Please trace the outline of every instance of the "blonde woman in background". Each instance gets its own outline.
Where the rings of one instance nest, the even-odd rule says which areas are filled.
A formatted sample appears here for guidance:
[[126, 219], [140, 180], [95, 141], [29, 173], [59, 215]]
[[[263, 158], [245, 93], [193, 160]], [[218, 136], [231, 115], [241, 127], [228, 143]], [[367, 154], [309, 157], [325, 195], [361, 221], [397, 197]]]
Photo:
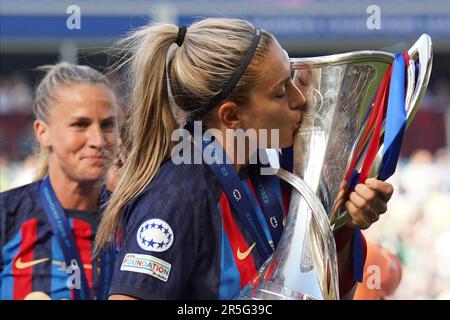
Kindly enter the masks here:
[[98, 224], [103, 196], [107, 196], [103, 188], [105, 176], [114, 156], [118, 139], [117, 126], [117, 103], [108, 81], [101, 73], [87, 66], [60, 63], [42, 68], [47, 73], [36, 88], [34, 106], [35, 121], [34, 126], [35, 135], [40, 146], [38, 175], [35, 182], [0, 194], [0, 299], [105, 299], [108, 291], [114, 256], [106, 250], [94, 259], [91, 248]]

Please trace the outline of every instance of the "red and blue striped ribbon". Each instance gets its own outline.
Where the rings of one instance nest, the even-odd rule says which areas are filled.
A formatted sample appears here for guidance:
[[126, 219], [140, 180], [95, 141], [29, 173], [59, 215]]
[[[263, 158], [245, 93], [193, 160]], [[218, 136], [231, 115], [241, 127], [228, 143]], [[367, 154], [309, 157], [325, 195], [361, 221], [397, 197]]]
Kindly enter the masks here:
[[[385, 119], [384, 146], [381, 164], [378, 176], [379, 180], [386, 180], [394, 173], [398, 161], [407, 119], [405, 105], [405, 93], [406, 71], [409, 61], [409, 55], [406, 53], [399, 53], [395, 55], [393, 64], [388, 70], [378, 90], [367, 128], [362, 140], [360, 142], [346, 175], [346, 179], [348, 183], [349, 190], [352, 191], [357, 183], [364, 183], [368, 177], [380, 145], [381, 135], [381, 124]], [[361, 234], [361, 230], [355, 230], [353, 240], [353, 267], [355, 280], [361, 282], [363, 278], [363, 268], [364, 264]], [[372, 137], [362, 167], [360, 174], [354, 169], [355, 165], [364, 144], [373, 127]]]

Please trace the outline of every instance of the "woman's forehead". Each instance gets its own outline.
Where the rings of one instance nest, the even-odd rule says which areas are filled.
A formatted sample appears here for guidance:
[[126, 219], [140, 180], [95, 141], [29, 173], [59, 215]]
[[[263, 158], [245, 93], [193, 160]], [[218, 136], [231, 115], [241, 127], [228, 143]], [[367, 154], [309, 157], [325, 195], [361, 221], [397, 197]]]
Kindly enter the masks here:
[[56, 97], [53, 108], [58, 113], [66, 114], [87, 113], [95, 111], [109, 112], [113, 113], [116, 108], [116, 103], [113, 94], [104, 85], [100, 85], [78, 84], [80, 85], [66, 86], [57, 88]]
[[263, 61], [261, 64], [261, 69], [262, 77], [260, 82], [260, 86], [268, 87], [267, 88], [276, 86], [276, 84], [290, 76], [290, 67], [289, 58], [287, 52], [277, 43], [273, 43], [270, 48], [269, 53], [265, 56]]

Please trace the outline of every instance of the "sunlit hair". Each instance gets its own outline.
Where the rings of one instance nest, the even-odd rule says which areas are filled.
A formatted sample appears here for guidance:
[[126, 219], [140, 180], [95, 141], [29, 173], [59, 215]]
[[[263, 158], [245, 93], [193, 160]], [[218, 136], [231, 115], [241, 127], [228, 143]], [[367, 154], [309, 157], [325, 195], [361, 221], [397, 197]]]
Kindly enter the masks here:
[[[102, 84], [109, 88], [110, 84], [107, 78], [100, 72], [88, 66], [76, 65], [65, 62], [62, 62], [55, 65], [45, 65], [38, 68], [38, 70], [46, 72], [45, 76], [41, 80], [35, 90], [35, 97], [33, 107], [33, 111], [36, 119], [48, 124], [50, 112], [56, 101], [58, 94], [58, 89], [62, 86], [70, 86], [78, 84], [90, 84], [95, 85]], [[38, 158], [38, 165], [35, 177], [35, 180], [39, 180], [45, 177], [48, 173], [48, 151], [39, 145]]]
[[[168, 49], [176, 40], [178, 32], [178, 26], [171, 24], [151, 24], [136, 31], [121, 42], [128, 55], [122, 65], [128, 65], [128, 75], [131, 86], [130, 116], [128, 125], [130, 149], [120, 173], [120, 178], [116, 189], [112, 195], [99, 227], [95, 244], [96, 251], [112, 240], [119, 223], [122, 210], [126, 202], [140, 193], [155, 176], [162, 163], [169, 158], [174, 144], [171, 140], [171, 133], [180, 126], [187, 117], [195, 119], [194, 114], [206, 106], [211, 99], [223, 89], [243, 60], [255, 33], [255, 27], [246, 21], [237, 19], [211, 18], [196, 22], [189, 26], [183, 43], [177, 49], [168, 69], [171, 90], [177, 106], [170, 108], [165, 75], [165, 65]], [[262, 59], [269, 51], [269, 46], [275, 40], [269, 33], [262, 31], [261, 38], [254, 57], [239, 81], [227, 99], [243, 107], [248, 102], [249, 93], [261, 77], [260, 67]], [[214, 117], [214, 109], [199, 119], [208, 124]]]

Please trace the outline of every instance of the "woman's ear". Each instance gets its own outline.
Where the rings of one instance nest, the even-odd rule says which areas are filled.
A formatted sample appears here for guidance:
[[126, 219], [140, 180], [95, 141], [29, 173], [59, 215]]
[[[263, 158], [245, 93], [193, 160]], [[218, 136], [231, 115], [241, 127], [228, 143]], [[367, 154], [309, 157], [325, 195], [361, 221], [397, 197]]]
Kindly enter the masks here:
[[40, 144], [41, 146], [46, 148], [50, 147], [50, 142], [49, 135], [50, 137], [49, 130], [49, 129], [46, 123], [45, 123], [41, 120], [35, 120], [34, 123], [34, 130], [36, 138]]
[[220, 121], [226, 128], [235, 129], [240, 128], [241, 124], [241, 120], [238, 115], [238, 108], [236, 104], [232, 102], [225, 102], [219, 106], [217, 113]]

